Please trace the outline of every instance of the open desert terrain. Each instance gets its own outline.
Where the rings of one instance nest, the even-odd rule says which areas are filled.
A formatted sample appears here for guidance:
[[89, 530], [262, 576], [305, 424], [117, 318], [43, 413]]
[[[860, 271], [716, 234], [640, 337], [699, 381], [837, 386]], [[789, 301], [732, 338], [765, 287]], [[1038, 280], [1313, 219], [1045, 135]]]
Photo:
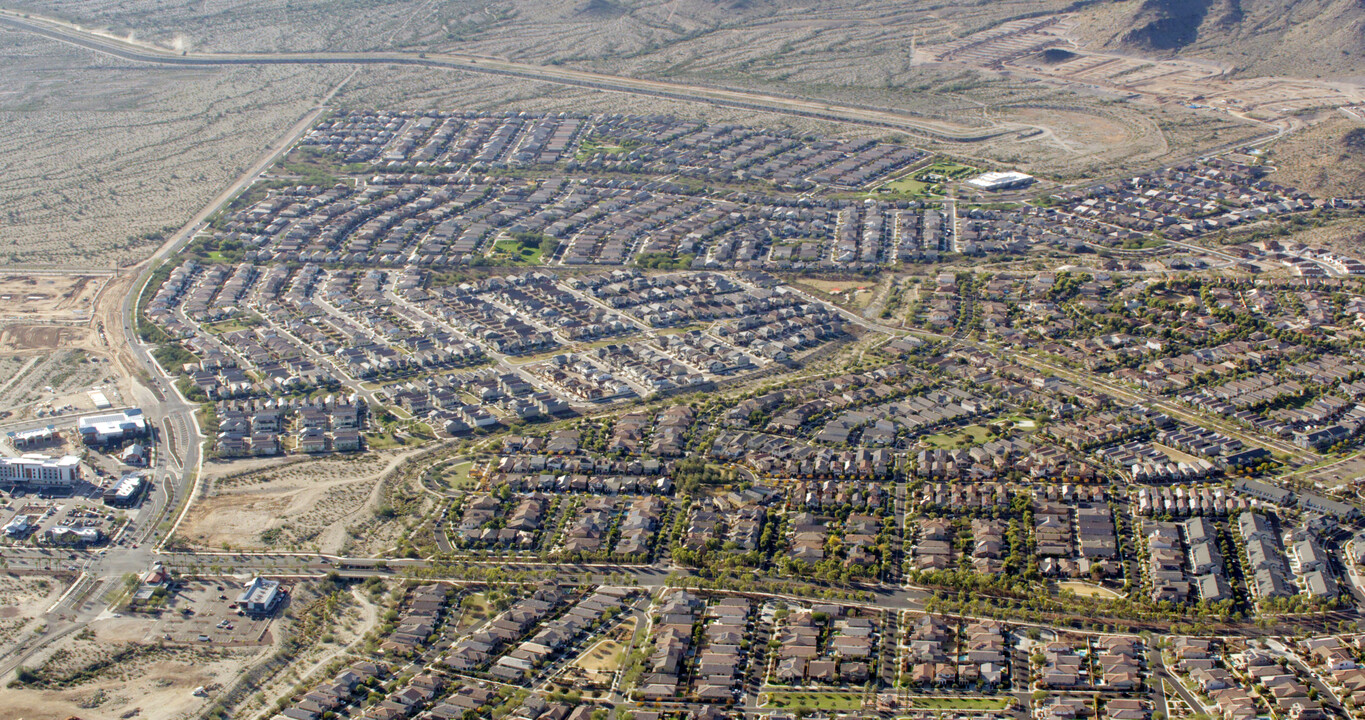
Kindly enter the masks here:
[[0, 203], [4, 216], [0, 236], [0, 257], [12, 265], [105, 270], [138, 263], [261, 154], [267, 143], [287, 129], [347, 73], [342, 69], [274, 68], [151, 71], [46, 39], [0, 28], [0, 120], [7, 130], [0, 138]]
[[1365, 4], [1337, 0], [0, 0], [0, 720], [996, 720], [1365, 720], [1365, 63]]

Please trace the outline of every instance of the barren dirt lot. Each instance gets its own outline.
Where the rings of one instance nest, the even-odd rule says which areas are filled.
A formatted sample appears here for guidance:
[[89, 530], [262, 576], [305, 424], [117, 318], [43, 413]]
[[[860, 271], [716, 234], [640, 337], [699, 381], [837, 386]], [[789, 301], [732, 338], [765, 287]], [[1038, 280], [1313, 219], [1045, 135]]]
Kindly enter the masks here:
[[202, 707], [206, 699], [192, 695], [195, 688], [221, 686], [241, 672], [242, 667], [259, 653], [259, 649], [222, 649], [203, 647], [160, 646], [135, 639], [145, 634], [146, 619], [117, 617], [95, 622], [90, 629], [63, 639], [30, 662], [31, 681], [22, 686], [0, 688], [0, 708], [23, 708], [23, 714], [5, 716], [28, 720], [62, 720], [74, 716], [91, 719], [135, 717], [154, 719], [174, 718]]
[[350, 526], [371, 518], [380, 496], [381, 479], [407, 455], [393, 452], [378, 452], [364, 455], [320, 459], [286, 464], [278, 461], [241, 472], [238, 465], [206, 465], [207, 497], [194, 503], [180, 531], [179, 538], [189, 546], [218, 549], [227, 544], [234, 548], [316, 549], [321, 552], [339, 552], [350, 536]]
[[99, 390], [114, 406], [132, 402], [133, 377], [138, 372], [120, 332], [119, 308], [131, 281], [131, 274], [65, 274], [37, 272], [30, 274], [0, 273], [0, 332], [0, 419], [22, 419], [65, 415], [95, 410], [90, 391]]
[[95, 333], [83, 327], [22, 326], [11, 325], [0, 328], [0, 353], [7, 352], [0, 367], [9, 369], [0, 379], [0, 418], [19, 419], [60, 416], [96, 410], [90, 394], [92, 390], [100, 391], [114, 406], [128, 402], [130, 381], [106, 355], [81, 348], [94, 346]]
[[0, 575], [0, 645], [6, 645], [21, 633], [30, 622], [44, 611], [65, 591], [67, 584], [54, 578], [22, 576], [6, 573]]
[[109, 282], [109, 275], [61, 275], [7, 274], [0, 277], [0, 312], [5, 316], [21, 316], [27, 321], [81, 321], [88, 320], [93, 309], [95, 299], [99, 296], [104, 285]]

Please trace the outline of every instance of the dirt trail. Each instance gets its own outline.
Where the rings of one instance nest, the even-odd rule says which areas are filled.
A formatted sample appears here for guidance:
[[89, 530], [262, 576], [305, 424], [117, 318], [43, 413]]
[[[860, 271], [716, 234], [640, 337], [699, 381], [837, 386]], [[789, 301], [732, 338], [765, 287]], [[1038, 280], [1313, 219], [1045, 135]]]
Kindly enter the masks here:
[[386, 464], [384, 469], [371, 477], [377, 480], [365, 503], [344, 517], [342, 522], [336, 524], [326, 530], [320, 537], [320, 541], [326, 544], [334, 543], [337, 548], [345, 541], [346, 529], [345, 525], [357, 517], [361, 512], [377, 506], [384, 487], [384, 479], [397, 470], [401, 463], [430, 448], [418, 448], [395, 456]]
[[190, 510], [182, 530], [184, 537], [193, 544], [212, 548], [226, 542], [236, 545], [253, 543], [263, 532], [277, 528], [308, 535], [310, 543], [325, 551], [336, 551], [347, 541], [349, 526], [379, 504], [385, 482], [403, 462], [430, 448], [416, 448], [397, 453], [373, 458], [374, 462], [352, 461], [334, 457], [261, 467], [245, 474], [222, 477], [215, 481], [210, 496], [196, 502]]

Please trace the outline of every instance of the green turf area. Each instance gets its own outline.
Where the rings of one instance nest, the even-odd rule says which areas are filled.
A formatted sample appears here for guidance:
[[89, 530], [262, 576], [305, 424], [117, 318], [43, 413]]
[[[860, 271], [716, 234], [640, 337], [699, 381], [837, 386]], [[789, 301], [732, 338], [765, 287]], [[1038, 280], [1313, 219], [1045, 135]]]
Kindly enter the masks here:
[[981, 425], [971, 425], [954, 432], [930, 435], [925, 437], [925, 441], [937, 448], [949, 449], [964, 446], [961, 442], [964, 438], [970, 441], [970, 444], [979, 444], [987, 441], [988, 429]]
[[633, 149], [630, 143], [617, 144], [601, 139], [588, 139], [583, 141], [574, 158], [581, 161], [598, 154], [617, 155], [626, 153]]
[[406, 439], [398, 437], [394, 434], [389, 432], [377, 432], [366, 434], [366, 446], [371, 450], [379, 450], [395, 448], [420, 442], [414, 438], [410, 437]]
[[883, 190], [900, 194], [915, 195], [927, 195], [932, 189], [936, 189], [936, 186], [916, 179], [912, 177], [908, 176], [890, 182], [882, 186]]
[[948, 161], [940, 161], [890, 181], [877, 188], [877, 192], [882, 195], [891, 195], [908, 198], [923, 197], [942, 194], [944, 182], [960, 179], [974, 173], [976, 168]]
[[491, 259], [503, 259], [515, 264], [537, 265], [541, 263], [542, 251], [539, 247], [528, 247], [516, 240], [505, 239], [496, 241], [490, 254]]
[[209, 333], [218, 334], [233, 332], [250, 328], [261, 324], [260, 319], [254, 316], [244, 316], [203, 325], [204, 329]]
[[474, 481], [469, 475], [474, 466], [473, 461], [465, 461], [441, 468], [439, 475], [439, 482], [446, 487], [453, 489], [467, 489], [473, 487]]
[[859, 710], [864, 706], [862, 696], [848, 693], [830, 692], [766, 692], [766, 702], [761, 703], [761, 707], [780, 709], [797, 709], [846, 711]]
[[213, 263], [230, 264], [240, 262], [242, 258], [238, 255], [231, 255], [221, 251], [216, 250], [206, 254], [206, 256], [209, 263]]
[[1001, 711], [1007, 709], [1011, 701], [1007, 698], [957, 697], [914, 697], [909, 700], [910, 707], [918, 709]]
[[521, 233], [512, 237], [496, 240], [487, 257], [490, 261], [502, 265], [539, 265], [547, 255], [552, 254], [557, 246], [557, 242], [540, 234], [528, 233]]

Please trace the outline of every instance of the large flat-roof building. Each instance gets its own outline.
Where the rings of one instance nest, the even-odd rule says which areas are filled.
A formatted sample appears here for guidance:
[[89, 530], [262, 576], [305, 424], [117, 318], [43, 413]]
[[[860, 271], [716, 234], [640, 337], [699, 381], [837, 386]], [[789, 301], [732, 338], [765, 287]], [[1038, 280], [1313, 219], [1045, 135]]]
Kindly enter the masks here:
[[78, 545], [86, 545], [99, 543], [103, 538], [103, 532], [98, 528], [60, 525], [50, 529], [46, 533], [47, 540], [55, 544]]
[[130, 507], [137, 504], [147, 487], [147, 482], [140, 474], [132, 473], [122, 477], [119, 482], [104, 493], [102, 499], [105, 504], [118, 507]]
[[987, 172], [967, 181], [967, 184], [982, 190], [993, 191], [1026, 187], [1035, 181], [1035, 177], [1015, 171], [1006, 171], [1004, 172]]
[[249, 614], [265, 615], [273, 612], [283, 598], [279, 581], [256, 577], [246, 587], [237, 599], [240, 608]]
[[134, 408], [117, 413], [83, 417], [78, 420], [77, 428], [86, 444], [93, 445], [103, 445], [145, 435], [147, 431], [146, 419], [141, 409]]
[[0, 482], [35, 488], [52, 487], [62, 487], [69, 488], [80, 479], [79, 458], [72, 456], [57, 458], [39, 454], [26, 454], [20, 457], [0, 457]]

